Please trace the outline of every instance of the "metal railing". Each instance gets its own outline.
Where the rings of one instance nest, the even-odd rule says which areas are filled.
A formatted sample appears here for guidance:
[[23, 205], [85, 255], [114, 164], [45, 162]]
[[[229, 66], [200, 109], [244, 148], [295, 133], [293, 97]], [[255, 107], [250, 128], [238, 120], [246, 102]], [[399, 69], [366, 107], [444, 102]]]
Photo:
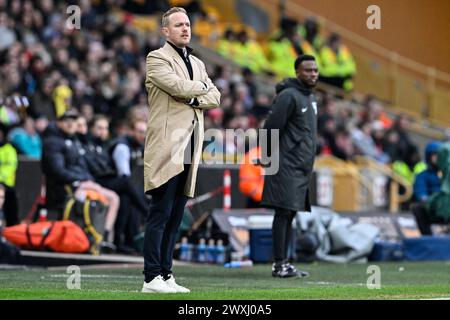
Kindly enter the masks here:
[[[381, 191], [374, 188], [374, 182], [373, 177], [377, 176], [386, 178], [386, 184], [389, 178], [389, 193], [387, 207], [391, 213], [398, 213], [401, 204], [410, 200], [413, 193], [412, 187], [408, 181], [394, 172], [389, 166], [378, 163], [366, 157], [360, 156], [355, 157], [354, 161], [344, 161], [332, 156], [318, 156], [315, 165], [315, 169], [318, 170], [325, 168], [330, 169], [333, 173], [333, 209], [337, 211], [363, 211], [372, 209], [376, 207], [375, 200], [379, 195], [374, 194]], [[400, 186], [404, 188], [404, 192], [400, 194]], [[366, 172], [372, 172], [367, 176]], [[377, 188], [385, 188], [382, 185]]]

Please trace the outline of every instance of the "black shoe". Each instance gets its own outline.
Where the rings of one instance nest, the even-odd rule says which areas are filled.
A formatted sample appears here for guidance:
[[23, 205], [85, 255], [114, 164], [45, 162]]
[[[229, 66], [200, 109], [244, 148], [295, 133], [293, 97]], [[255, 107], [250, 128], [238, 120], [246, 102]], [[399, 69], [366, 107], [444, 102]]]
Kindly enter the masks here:
[[275, 277], [283, 278], [296, 277], [304, 277], [309, 275], [309, 273], [302, 271], [299, 272], [292, 264], [285, 262], [283, 263], [274, 263], [272, 267], [272, 276]]
[[286, 265], [288, 269], [292, 270], [292, 271], [297, 273], [299, 277], [304, 277], [309, 276], [309, 273], [305, 271], [299, 270], [296, 269], [296, 267], [288, 262], [286, 262], [285, 265]]
[[278, 263], [274, 263], [272, 266], [272, 276], [275, 277], [283, 278], [296, 277], [298, 276], [298, 274], [295, 269], [289, 268], [289, 266], [285, 263], [280, 264]]
[[115, 253], [116, 249], [117, 249], [115, 245], [112, 243], [104, 241], [101, 241], [99, 244], [99, 249], [100, 253], [104, 254], [108, 254]]
[[124, 245], [118, 245], [117, 248], [117, 253], [125, 254], [130, 255], [136, 255], [138, 254], [136, 250], [134, 248]]

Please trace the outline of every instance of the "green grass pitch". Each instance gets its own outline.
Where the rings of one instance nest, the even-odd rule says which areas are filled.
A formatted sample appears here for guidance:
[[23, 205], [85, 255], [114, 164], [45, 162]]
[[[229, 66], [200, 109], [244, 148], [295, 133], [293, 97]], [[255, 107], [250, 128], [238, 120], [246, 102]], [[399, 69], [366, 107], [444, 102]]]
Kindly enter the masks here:
[[368, 276], [367, 269], [370, 264], [355, 264], [341, 265], [321, 263], [305, 264], [295, 264], [298, 268], [310, 272], [310, 276], [305, 278], [278, 279], [271, 276], [269, 264], [259, 265], [246, 269], [228, 269], [221, 266], [191, 264], [174, 266], [174, 273], [178, 282], [192, 290], [190, 294], [140, 294], [143, 279], [141, 266], [109, 266], [81, 267], [81, 289], [67, 289], [67, 282], [69, 275], [64, 268], [0, 270], [0, 299], [14, 300], [19, 299], [73, 299], [77, 300], [90, 299], [96, 300], [101, 299], [138, 300], [144, 299], [193, 300], [231, 300], [236, 299], [249, 300], [253, 299], [272, 300], [321, 299], [450, 299], [450, 262], [425, 262], [421, 263], [393, 262], [391, 263], [371, 263], [380, 267], [381, 289], [367, 289]]

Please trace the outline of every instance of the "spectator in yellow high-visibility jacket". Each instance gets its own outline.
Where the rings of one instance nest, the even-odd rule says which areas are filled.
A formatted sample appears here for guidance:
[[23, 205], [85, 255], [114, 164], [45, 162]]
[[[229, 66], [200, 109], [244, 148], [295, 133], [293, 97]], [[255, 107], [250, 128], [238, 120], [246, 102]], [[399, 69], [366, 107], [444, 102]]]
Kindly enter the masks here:
[[313, 46], [307, 41], [304, 38], [297, 30], [292, 30], [292, 32], [288, 32], [287, 36], [291, 43], [296, 53], [297, 57], [305, 54], [314, 56], [317, 64], [320, 65], [319, 56], [319, 55]]
[[275, 73], [278, 79], [282, 79], [288, 77], [295, 77], [295, 72], [292, 67], [294, 64], [297, 56], [295, 50], [292, 45], [291, 41], [283, 34], [271, 40], [268, 47], [269, 51], [269, 57], [272, 69]]
[[217, 44], [216, 51], [222, 56], [229, 59], [233, 60], [236, 55], [236, 35], [232, 29], [228, 28], [229, 29], [226, 29], [221, 39], [219, 39]]
[[327, 45], [322, 48], [320, 52], [320, 60], [321, 64], [320, 73], [320, 80], [335, 86], [343, 88], [346, 90], [351, 90], [353, 86], [352, 80], [356, 72], [356, 64], [350, 51], [346, 46], [341, 43], [341, 39], [339, 35], [333, 32], [330, 36], [327, 42]]
[[316, 57], [316, 61], [320, 66], [319, 55], [311, 44], [304, 40], [300, 33], [298, 33], [296, 28], [289, 28], [269, 43], [269, 54], [273, 70], [279, 79], [290, 77], [295, 77], [295, 73], [292, 68], [297, 57], [303, 54], [311, 55]]
[[4, 213], [7, 226], [18, 224], [18, 205], [16, 193], [14, 188], [16, 181], [16, 173], [18, 166], [17, 150], [6, 140], [6, 128], [2, 123], [0, 126], [0, 184], [5, 185], [5, 196]]
[[268, 69], [269, 63], [260, 44], [254, 39], [250, 39], [246, 31], [243, 30], [237, 34], [236, 55], [233, 60], [234, 61], [241, 66], [250, 68], [254, 73], [260, 73]]
[[15, 184], [16, 176], [16, 171], [18, 166], [17, 153], [16, 149], [6, 140], [4, 127], [0, 131], [0, 182], [12, 188]]
[[320, 27], [317, 21], [314, 17], [308, 17], [301, 26], [298, 27], [298, 31], [305, 40], [306, 41], [319, 53], [324, 44], [324, 41], [320, 34]]

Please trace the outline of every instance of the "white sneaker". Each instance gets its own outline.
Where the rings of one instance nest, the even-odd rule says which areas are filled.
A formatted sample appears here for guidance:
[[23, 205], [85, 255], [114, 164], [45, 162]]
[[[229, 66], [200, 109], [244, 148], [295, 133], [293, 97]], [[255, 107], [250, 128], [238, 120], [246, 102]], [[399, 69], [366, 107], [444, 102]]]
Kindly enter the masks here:
[[144, 282], [142, 290], [143, 293], [176, 293], [179, 292], [175, 289], [169, 286], [164, 280], [162, 276], [158, 276], [148, 283]]
[[175, 290], [179, 293], [189, 293], [190, 291], [189, 289], [179, 285], [175, 282], [175, 279], [172, 274], [169, 279], [165, 280], [165, 282], [167, 285], [169, 287]]

